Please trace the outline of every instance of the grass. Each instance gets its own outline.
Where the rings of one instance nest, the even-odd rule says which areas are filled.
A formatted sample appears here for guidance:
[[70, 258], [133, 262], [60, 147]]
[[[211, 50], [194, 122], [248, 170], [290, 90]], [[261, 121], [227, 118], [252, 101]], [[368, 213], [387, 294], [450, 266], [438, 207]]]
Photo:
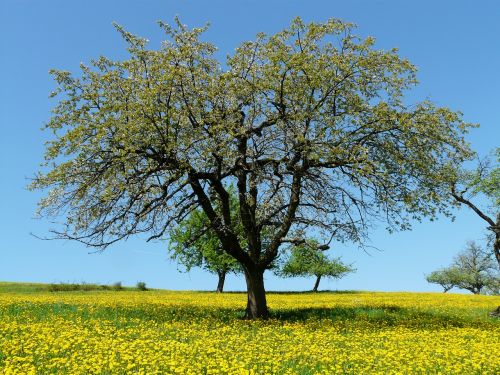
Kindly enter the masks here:
[[34, 283], [30, 283], [8, 282], [0, 282], [0, 293], [35, 293], [48, 290], [48, 284]]
[[117, 291], [127, 290], [131, 291], [136, 290], [146, 291], [149, 290], [144, 283], [138, 282], [135, 288], [122, 286], [121, 282], [117, 282], [111, 285], [104, 284], [82, 283], [54, 283], [50, 284], [36, 283], [26, 283], [4, 282], [0, 282], [0, 293], [38, 293], [47, 291], [52, 292], [63, 292], [86, 291], [108, 291], [112, 290]]
[[38, 373], [71, 374], [75, 373], [118, 374], [136, 373], [249, 374], [361, 374], [411, 373], [434, 374], [500, 374], [500, 358], [492, 355], [500, 342], [500, 319], [489, 318], [487, 313], [500, 304], [500, 297], [434, 293], [372, 293], [368, 292], [268, 293], [268, 302], [271, 309], [271, 319], [267, 321], [246, 321], [242, 319], [246, 295], [242, 293], [178, 292], [153, 290], [146, 293], [129, 288], [119, 292], [111, 290], [48, 292], [48, 285], [0, 283], [0, 314], [0, 373]]

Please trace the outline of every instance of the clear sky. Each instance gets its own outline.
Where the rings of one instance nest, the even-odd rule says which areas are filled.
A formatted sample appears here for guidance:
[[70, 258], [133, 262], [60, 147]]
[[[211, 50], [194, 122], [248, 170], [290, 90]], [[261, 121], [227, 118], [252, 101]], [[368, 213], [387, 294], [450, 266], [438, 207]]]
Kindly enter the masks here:
[[[114, 245], [103, 253], [92, 254], [82, 245], [70, 242], [39, 240], [29, 234], [46, 235], [51, 223], [33, 219], [37, 201], [42, 194], [27, 191], [26, 186], [43, 159], [44, 142], [51, 135], [40, 130], [56, 103], [47, 97], [55, 86], [48, 72], [51, 67], [77, 72], [79, 64], [102, 54], [114, 58], [125, 58], [125, 45], [111, 23], [116, 21], [130, 31], [151, 40], [151, 48], [158, 46], [162, 36], [156, 20], [171, 22], [176, 14], [189, 26], [200, 26], [210, 21], [211, 26], [205, 37], [218, 46], [222, 57], [231, 52], [240, 42], [252, 39], [257, 32], [273, 33], [287, 26], [292, 18], [299, 15], [306, 21], [325, 21], [329, 16], [357, 23], [359, 35], [376, 37], [378, 48], [398, 47], [402, 56], [406, 57], [419, 68], [420, 85], [407, 96], [409, 102], [431, 98], [436, 104], [463, 111], [465, 120], [481, 124], [467, 137], [474, 149], [483, 156], [500, 144], [500, 21], [500, 2], [494, 0], [472, 1], [417, 1], [337, 0], [316, 1], [280, 0], [252, 1], [216, 0], [206, 1], [156, 0], [56, 1], [0, 0], [0, 127], [0, 281], [83, 282], [109, 283], [117, 281], [133, 286], [139, 279], [152, 287], [172, 289], [215, 289], [216, 277], [199, 271], [179, 273], [176, 265], [169, 261], [165, 243], [147, 243], [141, 237]], [[445, 218], [433, 223], [415, 223], [413, 231], [390, 235], [381, 228], [373, 231], [370, 244], [380, 249], [366, 253], [350, 245], [334, 247], [331, 253], [353, 263], [358, 272], [339, 281], [322, 281], [322, 289], [339, 289], [431, 291], [440, 289], [425, 282], [424, 274], [449, 263], [455, 253], [463, 248], [467, 240], [483, 240], [485, 224], [472, 213], [462, 208], [453, 223]], [[266, 278], [267, 290], [310, 290], [314, 280], [298, 279], [279, 279], [269, 274]], [[245, 288], [243, 277], [229, 277], [226, 289], [241, 290]]]

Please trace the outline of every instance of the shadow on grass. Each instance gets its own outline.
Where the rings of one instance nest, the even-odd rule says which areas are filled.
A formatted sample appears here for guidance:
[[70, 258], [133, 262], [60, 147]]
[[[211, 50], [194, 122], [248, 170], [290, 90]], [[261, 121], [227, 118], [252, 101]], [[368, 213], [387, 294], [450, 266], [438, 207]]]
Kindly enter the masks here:
[[488, 320], [470, 316], [466, 316], [458, 314], [448, 313], [436, 310], [423, 310], [403, 308], [396, 306], [372, 307], [374, 306], [360, 306], [356, 307], [307, 308], [275, 310], [271, 312], [271, 317], [280, 321], [289, 322], [328, 321], [337, 322], [341, 324], [347, 323], [358, 324], [377, 327], [393, 327], [397, 326], [404, 327], [432, 328], [449, 327], [482, 326]]
[[[340, 306], [328, 308], [271, 309], [269, 324], [297, 323], [312, 324], [334, 324], [340, 327], [366, 327], [370, 329], [397, 327], [433, 329], [456, 327], [482, 327], [500, 324], [500, 320], [494, 320], [487, 317], [487, 311], [479, 315], [476, 311], [465, 315], [463, 311], [447, 312], [436, 310], [424, 310], [403, 308], [396, 306], [375, 307], [371, 306], [361, 306], [351, 307]], [[122, 327], [139, 324], [148, 321], [152, 321], [156, 323], [205, 321], [204, 323], [215, 326], [243, 320], [244, 313], [243, 309], [235, 309], [211, 307], [183, 306], [137, 306], [133, 307], [119, 306], [114, 307], [77, 305], [60, 303], [40, 304], [10, 305], [0, 311], [0, 321], [4, 315], [16, 316], [16, 320], [52, 320], [55, 316], [70, 320], [102, 320], [107, 321], [118, 327]]]
[[[323, 294], [360, 294], [367, 293], [366, 291], [354, 290], [324, 290], [313, 292], [310, 290], [305, 291], [266, 291], [266, 295], [284, 295], [307, 294], [314, 295]], [[246, 295], [248, 291], [224, 291], [223, 294], [242, 294]], [[202, 291], [196, 291], [196, 293], [214, 293], [214, 290], [204, 290]]]

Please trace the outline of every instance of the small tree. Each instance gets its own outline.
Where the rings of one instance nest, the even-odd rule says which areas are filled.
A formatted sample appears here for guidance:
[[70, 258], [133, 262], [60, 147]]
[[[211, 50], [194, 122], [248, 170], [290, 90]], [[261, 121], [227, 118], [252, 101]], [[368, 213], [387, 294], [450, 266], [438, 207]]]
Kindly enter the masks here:
[[468, 290], [475, 294], [479, 294], [486, 288], [493, 290], [498, 287], [499, 276], [496, 264], [493, 260], [490, 253], [486, 252], [475, 243], [471, 241], [467, 245], [466, 249], [458, 254], [455, 258], [451, 266], [432, 273], [427, 277], [427, 281], [433, 283], [437, 283], [445, 288], [445, 292], [455, 286], [462, 289]]
[[500, 295], [500, 274], [499, 277], [493, 278], [489, 284], [487, 285], [485, 289], [487, 294], [494, 295]]
[[494, 284], [498, 277], [497, 267], [491, 256], [491, 253], [486, 252], [479, 246], [475, 242], [471, 241], [467, 245], [466, 249], [457, 255], [452, 265], [452, 266], [461, 271], [461, 276], [458, 280], [458, 287], [464, 289], [468, 290], [475, 294], [480, 294], [484, 288]]
[[432, 272], [426, 276], [426, 280], [430, 283], [434, 283], [439, 285], [443, 287], [445, 293], [450, 290], [454, 287], [458, 285], [458, 281], [460, 276], [460, 271], [452, 267], [447, 268], [443, 268]]
[[186, 271], [190, 271], [194, 267], [199, 267], [218, 276], [217, 292], [223, 292], [226, 275], [231, 272], [235, 273], [241, 272], [241, 268], [238, 262], [224, 251], [221, 242], [211, 227], [208, 217], [200, 210], [194, 210], [189, 217], [172, 230], [169, 236], [169, 250], [172, 258], [185, 267]]
[[285, 277], [315, 276], [316, 280], [312, 291], [317, 292], [321, 278], [324, 277], [340, 279], [349, 273], [356, 271], [352, 267], [341, 262], [339, 258], [333, 259], [328, 257], [322, 250], [318, 249], [318, 243], [312, 240], [311, 242], [296, 246], [293, 246], [290, 257], [286, 261], [282, 268], [278, 274]]
[[139, 281], [138, 281], [136, 285], [136, 288], [141, 291], [147, 291], [148, 289], [145, 282]]

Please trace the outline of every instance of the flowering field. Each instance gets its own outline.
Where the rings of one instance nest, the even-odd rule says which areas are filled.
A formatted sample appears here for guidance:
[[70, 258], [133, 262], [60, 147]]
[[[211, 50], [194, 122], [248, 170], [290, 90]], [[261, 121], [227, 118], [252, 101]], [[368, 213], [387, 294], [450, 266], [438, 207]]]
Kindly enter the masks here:
[[217, 294], [200, 292], [132, 291], [62, 292], [58, 293], [21, 291], [0, 293], [0, 374], [130, 374], [332, 374], [339, 373], [358, 374], [397, 373], [436, 374], [500, 374], [500, 320], [489, 318], [486, 313], [500, 304], [500, 297], [466, 295], [410, 293], [367, 293], [361, 292], [325, 293], [269, 294], [268, 300], [273, 319], [256, 322], [241, 320], [246, 295], [237, 293]]

